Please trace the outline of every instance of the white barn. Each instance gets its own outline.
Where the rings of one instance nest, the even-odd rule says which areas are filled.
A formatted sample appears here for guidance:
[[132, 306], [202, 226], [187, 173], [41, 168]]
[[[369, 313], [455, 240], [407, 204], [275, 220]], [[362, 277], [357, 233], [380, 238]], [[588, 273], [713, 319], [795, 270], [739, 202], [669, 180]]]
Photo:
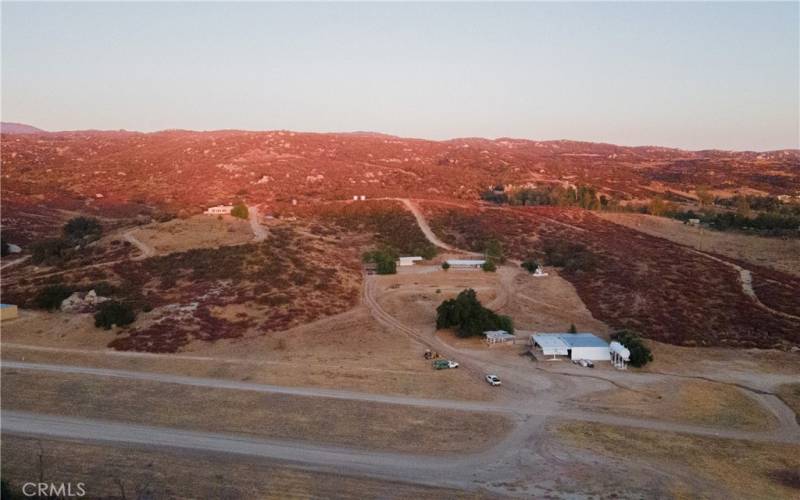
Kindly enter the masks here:
[[611, 357], [609, 345], [606, 341], [590, 333], [550, 333], [548, 334], [538, 333], [530, 336], [531, 344], [540, 348], [545, 356], [569, 356], [571, 360], [584, 359], [595, 361], [610, 361]]

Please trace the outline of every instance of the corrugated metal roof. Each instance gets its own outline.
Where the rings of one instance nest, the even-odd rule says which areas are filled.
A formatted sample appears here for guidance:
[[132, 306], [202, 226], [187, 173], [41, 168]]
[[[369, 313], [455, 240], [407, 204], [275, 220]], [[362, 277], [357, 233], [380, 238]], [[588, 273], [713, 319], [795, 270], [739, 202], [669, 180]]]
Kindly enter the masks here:
[[446, 262], [452, 266], [459, 266], [457, 265], [466, 266], [482, 266], [487, 261], [483, 260], [479, 260], [457, 259], [451, 259]]

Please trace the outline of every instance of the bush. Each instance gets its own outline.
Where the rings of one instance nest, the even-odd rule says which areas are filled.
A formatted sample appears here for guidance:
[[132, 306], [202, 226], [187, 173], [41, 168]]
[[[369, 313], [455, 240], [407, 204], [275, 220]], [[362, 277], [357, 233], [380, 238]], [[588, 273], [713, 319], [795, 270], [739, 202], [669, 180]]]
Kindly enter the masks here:
[[437, 310], [437, 316], [436, 325], [437, 329], [454, 327], [457, 335], [461, 337], [480, 335], [485, 331], [492, 330], [504, 330], [510, 333], [514, 332], [513, 322], [510, 317], [499, 315], [483, 306], [478, 300], [473, 289], [463, 290], [455, 299], [449, 299], [441, 303]]
[[377, 274], [396, 274], [396, 261], [397, 257], [394, 252], [388, 249], [384, 249], [382, 250], [377, 250], [365, 253], [363, 257], [364, 262], [371, 262], [376, 264], [376, 270]]
[[94, 317], [95, 321], [95, 326], [109, 329], [114, 325], [121, 326], [125, 326], [134, 322], [136, 318], [135, 312], [129, 305], [114, 301], [109, 301], [101, 303]]
[[102, 233], [102, 227], [100, 223], [96, 218], [86, 217], [77, 217], [68, 221], [63, 228], [64, 236], [68, 239], [76, 241], [87, 239], [91, 241], [99, 238]]
[[488, 260], [483, 264], [482, 268], [484, 272], [495, 272], [497, 268], [496, 265], [492, 259]]
[[57, 265], [68, 259], [74, 251], [75, 244], [66, 239], [60, 238], [50, 238], [34, 243], [31, 247], [31, 260], [33, 264]]
[[243, 219], [248, 219], [249, 215], [249, 211], [247, 207], [244, 203], [240, 202], [234, 205], [231, 211], [231, 215]]
[[594, 255], [583, 244], [561, 241], [549, 241], [544, 245], [545, 261], [546, 265], [557, 267], [561, 267], [570, 272], [579, 271], [587, 271], [593, 269], [596, 263]]
[[501, 264], [505, 262], [505, 256], [503, 246], [501, 242], [495, 239], [487, 241], [484, 250], [487, 260], [492, 260]]
[[533, 259], [529, 259], [521, 263], [521, 267], [528, 271], [528, 272], [532, 274], [537, 270], [539, 266], [537, 262]]
[[611, 335], [611, 339], [617, 341], [626, 347], [630, 352], [630, 365], [636, 367], [640, 367], [645, 365], [653, 359], [652, 353], [644, 344], [640, 336], [634, 332], [627, 330], [622, 330], [616, 332]]
[[34, 300], [35, 306], [42, 309], [51, 310], [55, 310], [60, 308], [62, 301], [69, 297], [73, 293], [72, 289], [63, 285], [50, 285], [40, 290]]
[[446, 271], [449, 270], [450, 266], [450, 264], [446, 261], [441, 264], [442, 269]]

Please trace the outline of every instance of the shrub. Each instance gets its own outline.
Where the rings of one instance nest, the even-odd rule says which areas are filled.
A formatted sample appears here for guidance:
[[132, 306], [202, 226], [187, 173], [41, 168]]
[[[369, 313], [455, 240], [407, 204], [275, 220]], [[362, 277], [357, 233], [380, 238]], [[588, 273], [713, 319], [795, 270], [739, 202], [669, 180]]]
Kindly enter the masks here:
[[446, 271], [449, 270], [450, 266], [450, 264], [446, 261], [441, 264], [442, 269]]
[[557, 267], [561, 267], [568, 271], [588, 271], [595, 267], [595, 256], [583, 244], [561, 241], [549, 241], [544, 245], [545, 261], [546, 265]]
[[484, 252], [488, 260], [492, 260], [501, 264], [505, 262], [505, 258], [503, 246], [501, 242], [495, 239], [491, 239], [485, 244]]
[[243, 219], [248, 219], [249, 215], [249, 211], [247, 207], [243, 202], [239, 202], [234, 205], [231, 211], [231, 215]]
[[534, 273], [539, 266], [537, 262], [533, 259], [529, 259], [521, 263], [521, 267], [528, 271], [530, 274]]
[[63, 238], [50, 238], [34, 243], [31, 247], [31, 260], [34, 264], [57, 265], [61, 263], [72, 255], [75, 244]]
[[98, 296], [108, 297], [116, 293], [116, 289], [113, 285], [106, 281], [101, 281], [91, 285], [90, 289], [93, 289]]
[[463, 290], [455, 299], [449, 299], [441, 303], [437, 310], [437, 316], [436, 325], [437, 329], [455, 327], [456, 334], [460, 337], [466, 337], [480, 335], [485, 331], [501, 329], [513, 333], [514, 329], [513, 322], [510, 317], [499, 315], [483, 306], [477, 299], [476, 292], [472, 289]]
[[568, 333], [577, 333], [577, 329], [575, 325], [574, 326], [574, 322], [573, 324], [571, 324], [568, 330]]
[[482, 268], [484, 272], [495, 272], [497, 268], [496, 265], [493, 260], [489, 259], [483, 264]]
[[58, 284], [48, 286], [40, 290], [34, 300], [34, 303], [36, 307], [52, 311], [60, 308], [62, 301], [70, 296], [74, 292], [70, 287]]
[[101, 303], [94, 317], [95, 321], [95, 326], [109, 329], [114, 325], [121, 326], [125, 326], [134, 322], [136, 318], [135, 312], [129, 305], [114, 301], [109, 301]]
[[634, 332], [627, 330], [620, 330], [611, 335], [612, 340], [616, 340], [626, 347], [630, 352], [630, 364], [635, 367], [641, 367], [653, 360], [652, 353], [644, 344], [640, 336]]
[[96, 240], [102, 235], [102, 227], [100, 223], [96, 218], [86, 217], [77, 217], [68, 221], [63, 228], [64, 236], [69, 239], [78, 241], [86, 239], [91, 240]]

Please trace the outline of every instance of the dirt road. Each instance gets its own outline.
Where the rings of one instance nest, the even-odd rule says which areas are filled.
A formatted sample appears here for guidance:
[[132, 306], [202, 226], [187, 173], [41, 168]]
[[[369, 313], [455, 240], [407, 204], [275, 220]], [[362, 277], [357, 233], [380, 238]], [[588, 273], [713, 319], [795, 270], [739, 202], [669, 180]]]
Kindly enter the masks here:
[[128, 230], [123, 234], [123, 238], [135, 246], [140, 250], [141, 254], [131, 260], [141, 260], [146, 258], [155, 256], [156, 252], [153, 248], [147, 245], [133, 235], [132, 230]]
[[261, 218], [259, 210], [257, 206], [253, 206], [248, 208], [248, 220], [252, 229], [254, 237], [253, 240], [257, 242], [265, 240], [268, 236], [268, 232], [264, 226], [260, 222]]

